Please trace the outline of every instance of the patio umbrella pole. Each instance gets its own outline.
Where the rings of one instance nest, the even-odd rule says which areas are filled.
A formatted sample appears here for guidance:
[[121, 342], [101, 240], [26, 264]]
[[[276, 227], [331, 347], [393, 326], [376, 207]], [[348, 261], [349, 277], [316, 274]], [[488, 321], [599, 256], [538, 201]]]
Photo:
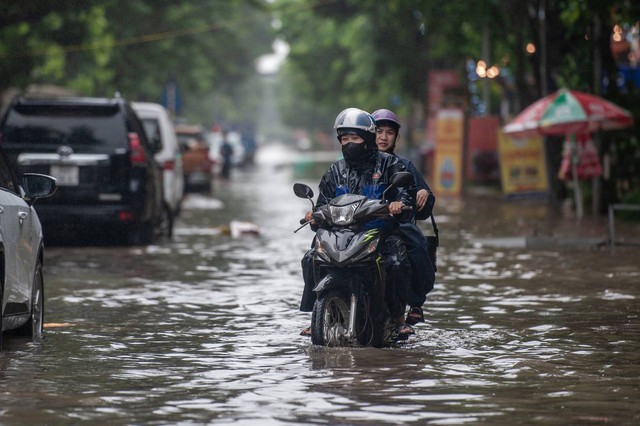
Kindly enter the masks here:
[[583, 202], [580, 185], [577, 170], [578, 160], [579, 162], [578, 153], [576, 135], [574, 134], [570, 134], [571, 156], [572, 177], [574, 186], [574, 196], [576, 207], [576, 215], [577, 219], [583, 219]]

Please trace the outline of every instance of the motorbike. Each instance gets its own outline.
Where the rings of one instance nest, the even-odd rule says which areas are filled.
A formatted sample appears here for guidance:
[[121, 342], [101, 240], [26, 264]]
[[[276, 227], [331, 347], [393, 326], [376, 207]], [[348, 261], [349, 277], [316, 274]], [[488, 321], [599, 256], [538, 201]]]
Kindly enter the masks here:
[[312, 312], [311, 329], [311, 340], [314, 345], [329, 346], [348, 346], [356, 343], [376, 347], [389, 346], [393, 341], [395, 326], [391, 320], [385, 299], [385, 268], [381, 250], [383, 241], [392, 233], [384, 227], [369, 227], [364, 225], [376, 219], [389, 218], [387, 194], [395, 188], [413, 185], [413, 176], [407, 172], [400, 172], [393, 175], [381, 199], [370, 199], [362, 195], [344, 194], [332, 199], [328, 204], [316, 210], [312, 199], [314, 195], [309, 186], [295, 182], [293, 189], [296, 197], [310, 199], [314, 213], [312, 221], [300, 220], [301, 225], [295, 233], [311, 222], [317, 228], [314, 243], [314, 265], [316, 281], [313, 290], [317, 295]]

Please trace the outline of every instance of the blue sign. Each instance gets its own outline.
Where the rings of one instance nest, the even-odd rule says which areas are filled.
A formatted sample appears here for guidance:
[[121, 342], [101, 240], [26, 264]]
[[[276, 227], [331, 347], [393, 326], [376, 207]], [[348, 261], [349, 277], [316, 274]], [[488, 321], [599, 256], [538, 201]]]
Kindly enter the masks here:
[[166, 83], [162, 93], [161, 104], [175, 115], [179, 115], [181, 111], [182, 101], [180, 92], [177, 83], [173, 80], [171, 80]]

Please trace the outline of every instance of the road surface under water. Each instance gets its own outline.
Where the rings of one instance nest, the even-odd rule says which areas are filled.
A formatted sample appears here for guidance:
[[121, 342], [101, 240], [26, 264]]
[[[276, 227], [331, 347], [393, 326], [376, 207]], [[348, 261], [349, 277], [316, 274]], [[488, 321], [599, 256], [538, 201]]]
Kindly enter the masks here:
[[[395, 424], [504, 424], [640, 424], [640, 261], [640, 248], [618, 247], [613, 255], [606, 248], [548, 247], [531, 248], [481, 244], [481, 238], [558, 231], [571, 222], [539, 203], [511, 203], [479, 196], [462, 201], [439, 199], [436, 210], [440, 231], [437, 283], [426, 304], [427, 324], [417, 325], [417, 335], [398, 348], [316, 348], [297, 333], [308, 324], [309, 315], [296, 311], [301, 291], [300, 259], [313, 237], [309, 230], [293, 233], [309, 202], [295, 198], [290, 187], [295, 180], [317, 187], [318, 175], [297, 175], [302, 169], [266, 161], [249, 170], [234, 170], [231, 182], [217, 182], [213, 196], [192, 194], [187, 198], [172, 240], [145, 247], [71, 246], [47, 247], [45, 263], [46, 337], [39, 344], [10, 337], [0, 358], [0, 424], [227, 424], [252, 425], [317, 424], [366, 425]], [[232, 237], [227, 231], [232, 219], [258, 224], [261, 234]]]

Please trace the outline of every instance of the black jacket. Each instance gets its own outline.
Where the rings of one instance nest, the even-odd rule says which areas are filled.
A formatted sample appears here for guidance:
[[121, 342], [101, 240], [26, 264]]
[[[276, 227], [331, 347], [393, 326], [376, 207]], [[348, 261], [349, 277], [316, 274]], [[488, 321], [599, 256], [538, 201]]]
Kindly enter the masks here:
[[[381, 199], [383, 191], [387, 188], [392, 174], [406, 170], [395, 156], [376, 151], [367, 162], [349, 165], [344, 159], [334, 162], [323, 176], [319, 185], [319, 193], [316, 208], [322, 207], [335, 197], [347, 193], [364, 195], [370, 198]], [[414, 201], [404, 189], [400, 188], [394, 190], [389, 197], [389, 201], [401, 201], [408, 206], [414, 205]]]
[[431, 189], [424, 179], [422, 175], [414, 166], [410, 160], [394, 153], [393, 155], [397, 157], [399, 161], [414, 177], [415, 183], [415, 187], [409, 191], [415, 200], [415, 193], [421, 189], [425, 189], [428, 194], [427, 201], [420, 211], [416, 212], [415, 217], [416, 220], [426, 220], [431, 216], [435, 202], [435, 197]]

